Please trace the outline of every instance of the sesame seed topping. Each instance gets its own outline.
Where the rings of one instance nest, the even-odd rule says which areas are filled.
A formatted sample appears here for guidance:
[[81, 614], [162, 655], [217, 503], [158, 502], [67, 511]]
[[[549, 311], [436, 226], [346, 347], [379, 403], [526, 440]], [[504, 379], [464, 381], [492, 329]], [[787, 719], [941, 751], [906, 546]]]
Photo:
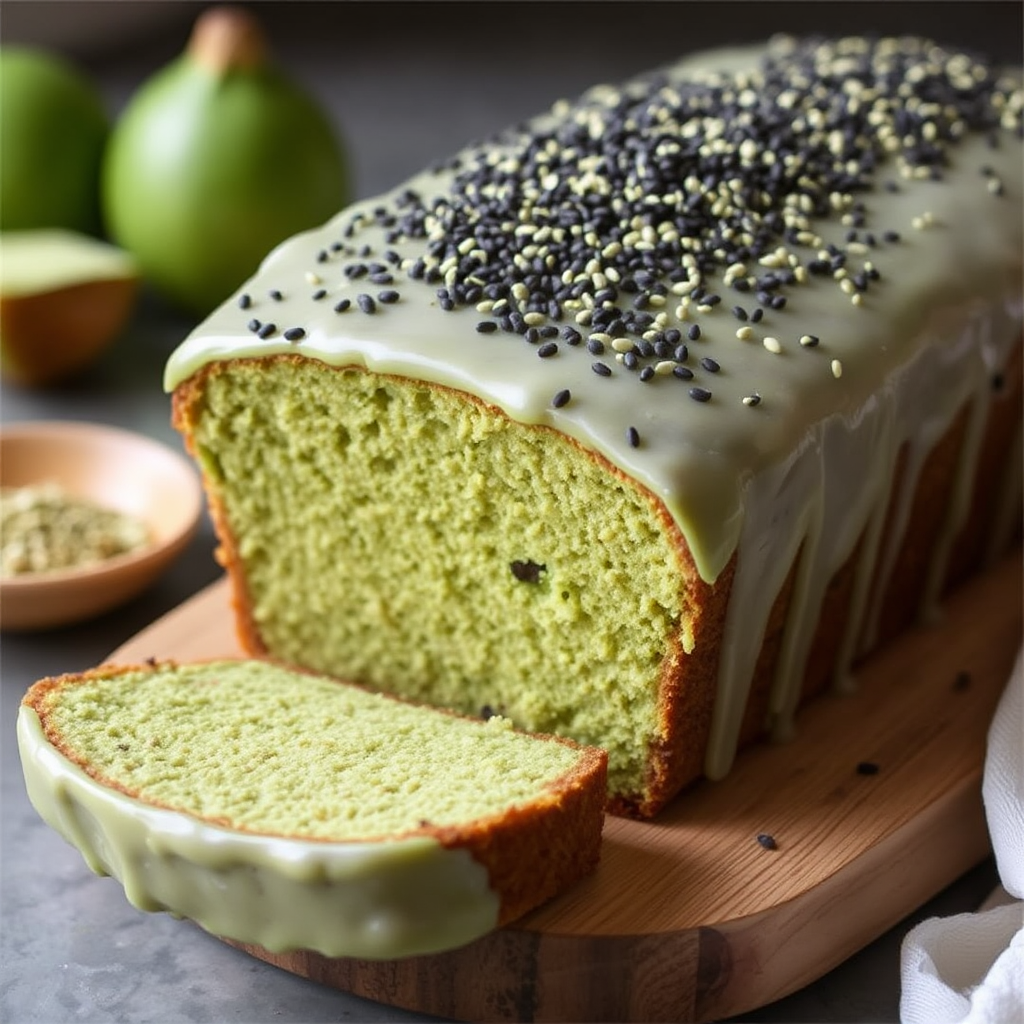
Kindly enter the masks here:
[[640, 441], [640, 437], [638, 431], [633, 425], [627, 428], [626, 434], [627, 442], [631, 448], [635, 448], [639, 447]]
[[276, 324], [271, 323], [264, 323], [259, 328], [256, 333], [262, 339], [266, 340], [275, 334], [277, 330]]
[[282, 301], [284, 296], [282, 292], [278, 289], [271, 289], [269, 292], [269, 296], [272, 300], [277, 301]]
[[567, 389], [563, 389], [556, 392], [552, 400], [553, 407], [558, 408], [562, 408], [568, 404], [571, 399], [571, 392]]
[[335, 312], [339, 313], [347, 311], [351, 306], [351, 302], [349, 298], [344, 298], [338, 301], [333, 308]]
[[242, 293], [238, 299], [238, 307], [243, 310], [250, 308], [252, 301], [251, 296], [247, 293]]
[[292, 342], [297, 342], [303, 339], [306, 335], [306, 331], [300, 327], [293, 327], [285, 330], [283, 334], [285, 339]]
[[[556, 368], [589, 352], [593, 373], [626, 383], [630, 375], [672, 392], [672, 378], [693, 381], [685, 341], [701, 344], [700, 372], [717, 373], [725, 360], [731, 378], [764, 363], [759, 359], [729, 362], [721, 353], [732, 343], [696, 320], [730, 309], [737, 340], [756, 342], [768, 324], [762, 347], [778, 355], [797, 338], [804, 349], [819, 345], [814, 322], [788, 332], [783, 324], [801, 287], [826, 287], [856, 306], [866, 303], [899, 231], [940, 226], [926, 209], [907, 223], [885, 224], [869, 195], [884, 188], [909, 193], [917, 181], [937, 181], [954, 162], [952, 150], [969, 131], [990, 137], [1006, 126], [1020, 132], [1020, 87], [970, 56], [909, 37], [889, 39], [774, 40], [757, 67], [743, 72], [656, 72], [618, 88], [605, 87], [485, 143], [471, 146], [438, 170], [438, 187], [424, 198], [407, 188], [374, 208], [358, 207], [341, 227], [338, 264], [344, 277], [388, 286], [403, 275], [423, 284], [441, 312], [469, 309], [477, 333], [523, 339]], [[399, 299], [398, 286], [336, 303], [338, 313], [355, 304], [367, 314]], [[736, 381], [746, 406], [760, 405], [759, 380]], [[1004, 185], [992, 167], [982, 168], [976, 184], [1000, 195]], [[306, 253], [306, 266], [328, 262], [328, 250]], [[687, 386], [693, 401], [711, 400], [709, 389]], [[842, 364], [832, 359], [831, 373], [841, 377]], [[359, 233], [373, 227], [372, 246]], [[249, 330], [267, 329], [252, 319]]]

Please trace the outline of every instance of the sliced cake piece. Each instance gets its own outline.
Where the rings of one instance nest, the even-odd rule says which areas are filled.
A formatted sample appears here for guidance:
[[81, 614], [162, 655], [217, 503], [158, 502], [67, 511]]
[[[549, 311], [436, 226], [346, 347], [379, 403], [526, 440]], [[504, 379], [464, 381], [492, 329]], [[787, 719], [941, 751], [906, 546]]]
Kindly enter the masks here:
[[92, 870], [118, 878], [134, 906], [189, 917], [214, 934], [274, 950], [310, 949], [332, 957], [392, 958], [456, 948], [526, 913], [594, 869], [598, 860], [606, 786], [606, 754], [601, 750], [515, 732], [503, 718], [471, 719], [413, 705], [332, 680], [255, 660], [224, 660], [185, 665], [168, 662], [136, 667], [107, 667], [39, 681], [25, 695], [18, 722], [18, 739], [29, 797], [42, 818], [80, 850]]

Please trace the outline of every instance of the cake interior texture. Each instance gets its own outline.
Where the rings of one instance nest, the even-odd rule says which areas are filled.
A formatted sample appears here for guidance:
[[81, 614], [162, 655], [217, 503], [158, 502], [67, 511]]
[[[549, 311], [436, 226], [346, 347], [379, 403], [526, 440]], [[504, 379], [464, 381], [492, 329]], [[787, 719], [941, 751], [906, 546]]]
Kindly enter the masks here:
[[679, 557], [651, 499], [577, 451], [573, 442], [549, 430], [540, 446], [530, 429], [444, 390], [354, 370], [328, 373], [314, 364], [283, 361], [264, 367], [245, 367], [211, 378], [195, 442], [205, 472], [223, 499], [251, 595], [253, 628], [273, 655], [327, 673], [343, 665], [348, 679], [477, 716], [506, 715], [526, 731], [565, 734], [608, 750], [612, 785], [638, 793], [644, 782], [636, 752], [651, 747], [657, 720], [658, 678], [677, 638], [687, 647], [693, 610], [687, 608], [677, 566]]
[[364, 842], [454, 827], [498, 817], [535, 800], [579, 764], [580, 750], [560, 743], [539, 741], [514, 731], [500, 718], [484, 723], [423, 709], [319, 677], [296, 673], [263, 661], [237, 661], [123, 671], [73, 684], [45, 687], [33, 700], [52, 742], [98, 781], [139, 800], [241, 832], [303, 839]]

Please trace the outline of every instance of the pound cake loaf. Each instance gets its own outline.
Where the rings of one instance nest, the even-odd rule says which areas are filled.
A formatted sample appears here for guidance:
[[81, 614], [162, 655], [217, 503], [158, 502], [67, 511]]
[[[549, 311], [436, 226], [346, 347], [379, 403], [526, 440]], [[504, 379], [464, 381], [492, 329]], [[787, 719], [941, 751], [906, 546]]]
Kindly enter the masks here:
[[81, 851], [92, 870], [118, 878], [134, 906], [189, 917], [216, 935], [277, 950], [308, 949], [330, 956], [393, 958], [451, 949], [521, 916], [597, 867], [606, 793], [606, 755], [564, 740], [524, 735], [499, 718], [467, 719], [259, 660], [227, 660], [184, 665], [105, 666], [90, 672], [42, 680], [28, 690], [19, 712], [18, 740], [29, 797], [42, 818]]
[[918, 38], [775, 39], [768, 46], [695, 56], [617, 87], [603, 86], [488, 140], [276, 248], [255, 276], [181, 343], [166, 367], [175, 423], [202, 470], [246, 650], [473, 716], [497, 711], [525, 730], [564, 735], [609, 752], [609, 809], [649, 817], [692, 779], [726, 775], [740, 746], [762, 735], [788, 736], [798, 709], [811, 695], [845, 683], [861, 658], [935, 608], [947, 588], [1007, 548], [1019, 528], [1021, 487], [1021, 78]]

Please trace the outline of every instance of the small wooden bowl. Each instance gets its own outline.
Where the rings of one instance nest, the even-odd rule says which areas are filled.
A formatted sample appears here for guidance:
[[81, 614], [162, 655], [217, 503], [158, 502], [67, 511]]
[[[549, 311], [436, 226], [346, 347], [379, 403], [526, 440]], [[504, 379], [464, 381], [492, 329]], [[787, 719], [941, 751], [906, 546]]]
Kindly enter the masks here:
[[70, 495], [139, 518], [150, 527], [150, 542], [139, 549], [86, 567], [0, 578], [0, 628], [7, 630], [39, 630], [86, 620], [127, 601], [149, 586], [185, 548], [197, 530], [204, 501], [197, 471], [183, 456], [147, 437], [107, 426], [74, 422], [37, 422], [7, 425], [0, 429], [0, 486], [19, 487], [54, 482]]

